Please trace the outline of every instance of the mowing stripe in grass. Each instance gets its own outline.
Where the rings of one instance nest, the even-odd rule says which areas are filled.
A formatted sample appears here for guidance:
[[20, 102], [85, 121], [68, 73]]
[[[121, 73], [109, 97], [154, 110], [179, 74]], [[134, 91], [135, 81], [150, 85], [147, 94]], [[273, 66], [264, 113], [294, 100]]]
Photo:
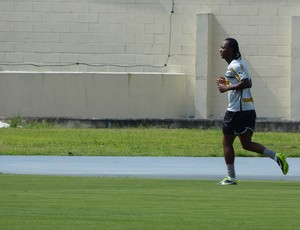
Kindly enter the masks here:
[[[18, 128], [14, 129], [0, 129], [0, 154], [5, 155], [67, 155], [98, 156], [198, 156], [223, 156], [222, 141], [222, 135], [221, 130], [181, 129], [157, 129], [153, 128], [147, 129], [79, 129], [53, 128], [33, 129], [25, 128], [23, 129]], [[254, 135], [253, 140], [259, 142], [276, 151], [286, 153], [287, 157], [300, 157], [300, 148], [298, 144], [300, 139], [300, 133], [261, 133], [259, 132]], [[257, 154], [248, 152], [242, 149], [237, 139], [235, 143], [237, 156], [258, 156]]]
[[243, 181], [237, 186], [217, 186], [214, 181], [151, 179], [116, 178], [80, 177], [21, 176], [15, 175], [0, 175], [0, 230], [28, 229], [32, 230], [37, 229], [136, 229], [150, 230], [157, 229], [297, 229], [300, 225], [300, 210], [299, 206], [300, 200], [299, 192], [300, 182], [291, 182]]

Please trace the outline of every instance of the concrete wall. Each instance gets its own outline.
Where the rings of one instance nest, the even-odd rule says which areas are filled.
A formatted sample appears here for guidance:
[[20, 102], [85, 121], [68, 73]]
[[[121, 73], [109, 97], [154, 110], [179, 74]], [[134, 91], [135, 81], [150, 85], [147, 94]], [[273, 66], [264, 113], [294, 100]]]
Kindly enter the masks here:
[[298, 16], [294, 16], [296, 17], [292, 17], [292, 52], [291, 56], [292, 60], [291, 65], [291, 117], [296, 120], [300, 120], [300, 92], [299, 88], [300, 84], [300, 64], [299, 66], [300, 60], [300, 17]]
[[[34, 63], [48, 65], [38, 68], [29, 65], [17, 66], [1, 65], [3, 70], [38, 71], [57, 71], [126, 72], [174, 72], [194, 74], [195, 35], [193, 31], [195, 23], [192, 16], [182, 18], [181, 10], [176, 6], [172, 20], [172, 38], [171, 56], [168, 62], [170, 30], [170, 19], [172, 7], [172, 1], [142, 0], [101, 0], [97, 1], [91, 0], [84, 1], [80, 0], [65, 1], [61, 0], [33, 0], [25, 1], [13, 0], [9, 1], [0, 0], [0, 63]], [[68, 65], [75, 63], [84, 63], [89, 65]], [[67, 64], [59, 67], [55, 64]]]
[[[153, 0], [88, 0], [84, 1], [78, 0], [67, 1], [57, 0], [31, 0], [27, 1], [13, 0], [0, 0], [0, 69], [5, 71], [58, 72], [145, 72], [180, 73], [189, 77], [197, 77], [195, 92], [193, 87], [189, 88], [190, 94], [195, 96], [195, 114], [197, 118], [210, 118], [217, 119], [222, 117], [226, 108], [226, 96], [216, 90], [214, 79], [225, 73], [226, 63], [220, 59], [218, 50], [223, 39], [230, 36], [238, 39], [243, 57], [249, 65], [253, 78], [253, 91], [258, 117], [262, 118], [299, 120], [299, 97], [294, 86], [300, 82], [296, 76], [299, 54], [293, 51], [297, 44], [299, 30], [297, 21], [292, 21], [292, 17], [300, 16], [300, 1], [288, 0]], [[197, 29], [197, 20], [203, 27], [204, 23], [198, 21], [197, 15], [209, 14], [208, 25], [205, 31]], [[197, 47], [197, 41], [205, 41], [206, 47]], [[207, 84], [199, 84], [201, 77]], [[2, 113], [10, 114], [11, 111], [1, 110]], [[198, 61], [205, 61], [206, 66]], [[2, 108], [10, 106], [5, 103]], [[199, 75], [203, 68], [204, 73]]]
[[212, 69], [211, 66], [212, 62], [211, 58], [212, 54], [212, 26], [213, 14], [198, 14], [197, 17], [197, 31], [196, 64], [195, 89], [195, 117], [205, 119], [209, 118], [211, 115], [210, 107], [211, 108], [211, 95], [210, 85], [213, 85]]
[[114, 118], [161, 118], [186, 118], [193, 115], [193, 103], [189, 94], [190, 80], [187, 76], [178, 74], [132, 73], [67, 73], [49, 72], [45, 73], [31, 72], [24, 73], [16, 72], [2, 72], [0, 75], [0, 109], [2, 117], [11, 117], [19, 115], [26, 117], [58, 117], [81, 118], [95, 118], [99, 119]]

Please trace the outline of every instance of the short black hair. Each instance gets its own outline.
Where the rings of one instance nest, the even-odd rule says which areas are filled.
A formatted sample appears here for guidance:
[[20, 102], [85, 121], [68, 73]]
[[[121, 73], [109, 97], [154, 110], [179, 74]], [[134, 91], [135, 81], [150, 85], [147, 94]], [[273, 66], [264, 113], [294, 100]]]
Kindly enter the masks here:
[[232, 38], [226, 38], [225, 41], [228, 41], [229, 46], [233, 49], [234, 55], [234, 59], [240, 59], [242, 56], [239, 50], [239, 45], [236, 39]]

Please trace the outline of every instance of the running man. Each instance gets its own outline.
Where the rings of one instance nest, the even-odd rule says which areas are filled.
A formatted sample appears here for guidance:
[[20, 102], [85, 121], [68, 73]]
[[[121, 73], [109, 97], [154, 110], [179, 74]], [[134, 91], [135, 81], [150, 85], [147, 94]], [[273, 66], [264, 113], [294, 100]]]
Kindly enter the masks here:
[[228, 106], [223, 121], [223, 146], [225, 162], [227, 167], [228, 176], [218, 183], [221, 185], [236, 185], [237, 183], [234, 164], [235, 158], [235, 152], [233, 147], [233, 143], [236, 137], [238, 137], [243, 148], [243, 149], [265, 155], [274, 160], [280, 167], [285, 176], [288, 172], [289, 166], [286, 160], [286, 156], [284, 154], [275, 152], [258, 143], [251, 141], [255, 126], [256, 115], [253, 98], [250, 89], [252, 85], [251, 77], [248, 71], [247, 66], [242, 59], [238, 43], [234, 38], [227, 38], [223, 42], [219, 51], [222, 58], [225, 59], [228, 64], [227, 70], [224, 77], [220, 77], [216, 80], [218, 89], [221, 93], [228, 92]]

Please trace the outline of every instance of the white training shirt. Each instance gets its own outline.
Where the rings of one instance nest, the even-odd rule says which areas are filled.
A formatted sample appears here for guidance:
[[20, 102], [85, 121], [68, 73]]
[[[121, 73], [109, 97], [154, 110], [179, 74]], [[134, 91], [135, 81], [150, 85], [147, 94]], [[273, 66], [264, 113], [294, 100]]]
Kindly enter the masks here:
[[[228, 91], [228, 106], [227, 110], [229, 111], [236, 112], [241, 111], [254, 110], [254, 103], [253, 98], [251, 94], [250, 88], [245, 88], [247, 89], [239, 90], [232, 90]], [[242, 59], [235, 59], [228, 65], [227, 70], [225, 76], [226, 80], [226, 84], [229, 85], [236, 84], [244, 79], [249, 78], [247, 79], [251, 80], [251, 77], [247, 66], [243, 61]]]

